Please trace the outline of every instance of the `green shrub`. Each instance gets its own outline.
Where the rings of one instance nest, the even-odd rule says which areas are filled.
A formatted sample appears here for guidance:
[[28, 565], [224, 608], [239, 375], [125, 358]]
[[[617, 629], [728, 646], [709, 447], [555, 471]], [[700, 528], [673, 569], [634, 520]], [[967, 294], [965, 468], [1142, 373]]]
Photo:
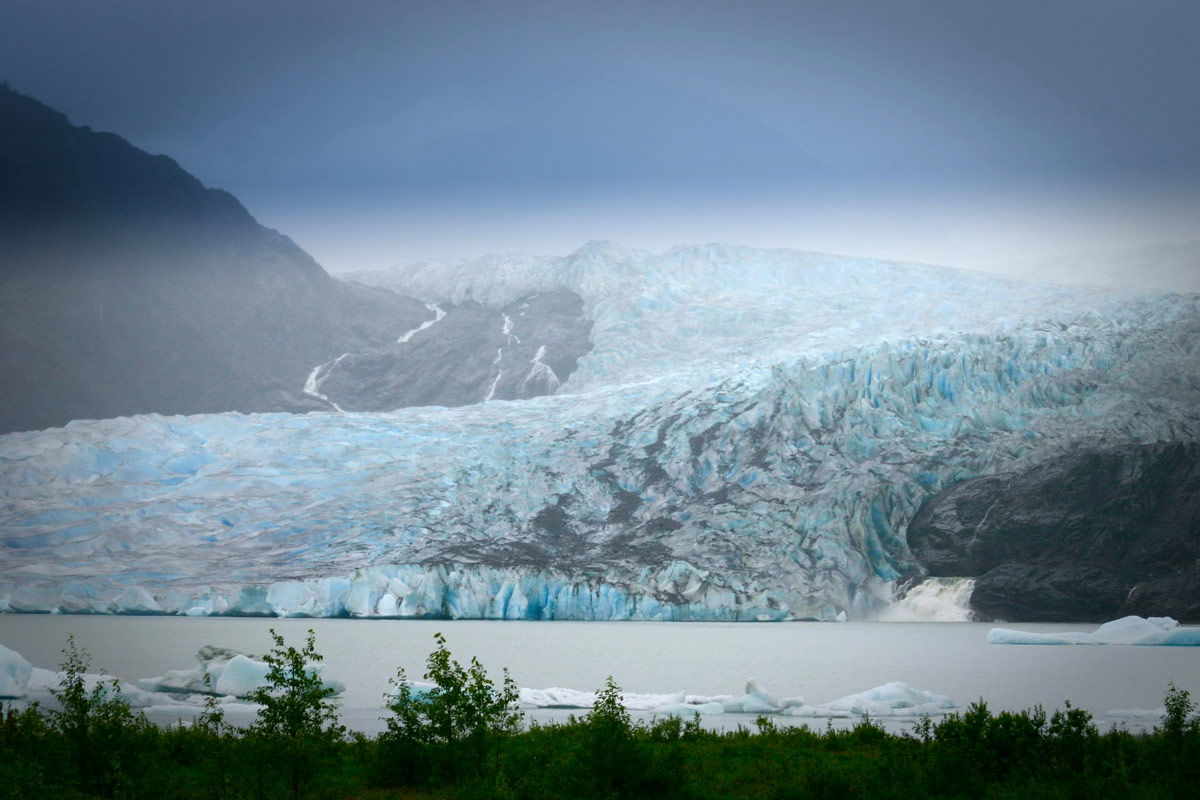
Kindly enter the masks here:
[[[336, 745], [344, 741], [345, 729], [338, 722], [336, 703], [330, 699], [335, 691], [326, 685], [312, 666], [324, 659], [315, 649], [315, 633], [309, 629], [303, 649], [299, 650], [287, 645], [281, 635], [269, 629], [275, 646], [263, 657], [269, 668], [267, 677], [268, 685], [253, 692], [249, 698], [262, 706], [253, 724], [247, 732], [252, 742], [260, 749], [263, 756], [279, 763], [286, 772], [292, 797], [298, 799], [312, 781], [318, 763], [337, 752]], [[264, 778], [261, 766], [257, 776], [261, 795]], [[214, 711], [206, 724], [217, 724]]]
[[38, 798], [54, 796], [50, 776], [55, 775], [61, 755], [55, 739], [51, 737], [45, 719], [36, 703], [20, 711], [9, 704], [0, 716], [0, 785], [0, 797], [23, 798]]
[[381, 740], [380, 756], [384, 761], [377, 773], [386, 783], [418, 783], [434, 778], [451, 781], [477, 776], [489, 770], [498, 777], [500, 773], [498, 742], [520, 730], [524, 714], [517, 708], [518, 688], [506, 669], [500, 689], [496, 687], [475, 657], [465, 669], [451, 657], [444, 638], [439, 632], [435, 637], [436, 648], [427, 658], [425, 678], [435, 686], [425, 693], [415, 692], [401, 668], [392, 682], [395, 689], [386, 706], [393, 714], [386, 720], [387, 730]]
[[583, 753], [584, 762], [601, 797], [619, 797], [634, 796], [646, 766], [644, 754], [634, 735], [634, 727], [628, 710], [624, 707], [620, 689], [609, 675], [604, 687], [598, 692], [594, 706], [585, 718], [586, 744]]
[[77, 647], [72, 636], [63, 652], [65, 659], [60, 665], [61, 678], [58, 687], [49, 690], [61, 707], [49, 713], [49, 725], [60, 736], [68, 754], [68, 760], [81, 787], [86, 792], [111, 798], [144, 775], [143, 762], [150, 753], [141, 740], [155, 736], [157, 731], [141, 714], [134, 716], [116, 680], [98, 682], [89, 690], [86, 676], [90, 663], [90, 653]]

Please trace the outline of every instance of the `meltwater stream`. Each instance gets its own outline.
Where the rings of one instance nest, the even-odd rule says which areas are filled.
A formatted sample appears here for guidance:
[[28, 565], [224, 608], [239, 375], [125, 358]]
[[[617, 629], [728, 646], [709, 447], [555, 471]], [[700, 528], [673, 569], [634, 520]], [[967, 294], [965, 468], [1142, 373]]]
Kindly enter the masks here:
[[[306, 629], [314, 629], [318, 651], [325, 656], [325, 675], [348, 687], [340, 699], [340, 718], [349, 728], [369, 733], [382, 730], [382, 698], [398, 666], [419, 681], [436, 631], [444, 633], [453, 656], [463, 664], [476, 655], [495, 678], [506, 666], [519, 686], [531, 689], [563, 688], [587, 692], [600, 688], [609, 674], [625, 691], [650, 694], [741, 695], [749, 678], [779, 698], [801, 696], [806, 704], [819, 705], [895, 681], [951, 698], [960, 710], [982, 697], [992, 710], [1016, 710], [1041, 704], [1050, 711], [1068, 701], [1091, 712], [1102, 726], [1123, 724], [1135, 730], [1157, 724], [1168, 682], [1200, 694], [1200, 648], [1106, 646], [1062, 647], [991, 645], [986, 641], [990, 623], [786, 623], [782, 624], [432, 621], [0, 615], [0, 643], [24, 655], [35, 667], [55, 668], [69, 635], [92, 654], [92, 665], [129, 682], [195, 666], [195, 654], [203, 645], [216, 645], [259, 655], [271, 645], [267, 628], [275, 628], [292, 644], [301, 644]], [[708, 728], [753, 724], [754, 714], [716, 714], [702, 719]], [[1021, 626], [1036, 633], [1094, 629], [1089, 624], [1043, 624]], [[586, 710], [529, 709], [526, 718], [547, 721]], [[825, 719], [778, 718], [778, 722], [825, 726]], [[151, 712], [155, 722], [172, 723], [179, 712]], [[883, 720], [893, 731], [909, 727], [913, 719]], [[249, 722], [231, 715], [234, 724]]]

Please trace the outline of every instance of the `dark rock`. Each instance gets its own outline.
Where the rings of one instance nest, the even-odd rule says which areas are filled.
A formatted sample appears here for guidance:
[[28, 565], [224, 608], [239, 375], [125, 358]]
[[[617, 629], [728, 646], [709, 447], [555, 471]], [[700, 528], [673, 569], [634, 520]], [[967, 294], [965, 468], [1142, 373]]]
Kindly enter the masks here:
[[320, 391], [346, 411], [378, 411], [420, 405], [460, 406], [491, 400], [522, 399], [554, 393], [575, 369], [579, 358], [591, 349], [590, 336], [592, 322], [584, 316], [582, 298], [566, 289], [527, 296], [497, 311], [470, 302], [446, 309], [444, 318], [412, 335], [407, 342], [392, 342], [385, 348], [348, 355], [330, 368], [320, 384]]
[[1102, 569], [1086, 566], [1043, 566], [1031, 564], [1003, 564], [988, 571], [977, 581], [970, 600], [970, 608], [977, 618], [1010, 621], [1078, 622], [1107, 620], [1120, 616], [1117, 612], [1128, 593], [1123, 581]]
[[955, 483], [924, 503], [908, 527], [908, 545], [917, 559], [933, 576], [978, 577], [971, 604], [977, 616], [1010, 620], [1103, 620], [1130, 613], [1174, 616], [1186, 620], [1200, 620], [1200, 515], [1200, 445], [1175, 443], [1082, 450], [1044, 463], [1023, 473], [998, 475]]

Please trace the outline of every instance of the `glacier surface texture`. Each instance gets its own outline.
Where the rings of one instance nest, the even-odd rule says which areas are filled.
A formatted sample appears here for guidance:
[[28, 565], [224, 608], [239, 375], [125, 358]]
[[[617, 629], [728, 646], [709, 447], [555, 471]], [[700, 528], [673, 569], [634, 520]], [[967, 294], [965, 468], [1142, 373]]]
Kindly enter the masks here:
[[393, 275], [393, 286], [430, 303], [477, 302], [491, 309], [544, 290], [568, 289], [583, 298], [594, 345], [553, 396], [452, 408], [424, 407], [385, 413], [231, 414], [76, 421], [63, 428], [0, 436], [1, 609], [16, 611], [541, 619], [764, 620], [874, 618], [889, 606], [896, 583], [922, 574], [905, 541], [905, 527], [923, 500], [958, 479], [1020, 469], [1087, 444], [1195, 441], [1200, 430], [1200, 296], [1034, 284], [944, 268], [718, 245], [649, 253], [595, 243], [563, 258], [513, 257], [417, 266]]

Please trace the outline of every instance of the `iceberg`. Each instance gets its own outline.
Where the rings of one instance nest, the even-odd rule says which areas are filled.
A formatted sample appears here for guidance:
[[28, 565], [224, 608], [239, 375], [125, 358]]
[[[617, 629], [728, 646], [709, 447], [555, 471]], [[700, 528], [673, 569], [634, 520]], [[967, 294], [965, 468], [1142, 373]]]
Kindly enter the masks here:
[[[115, 688], [132, 709], [139, 710], [169, 706], [186, 706], [186, 712], [194, 713], [200, 709], [201, 703], [197, 700], [191, 703], [162, 693], [146, 690], [107, 674], [85, 673], [81, 676], [85, 691], [90, 694], [99, 689], [102, 698]], [[39, 703], [42, 707], [57, 710], [61, 709], [61, 705], [50, 690], [58, 690], [65, 678], [66, 673], [34, 667], [31, 671], [31, 675], [28, 683], [26, 701]]]
[[817, 706], [802, 706], [786, 709], [783, 713], [792, 716], [829, 718], [844, 717], [890, 717], [913, 718], [942, 715], [957, 707], [950, 698], [912, 687], [902, 682], [891, 682], [860, 693], [854, 694]]
[[[947, 697], [915, 688], [901, 682], [893, 682], [822, 704], [806, 705], [801, 697], [777, 699], [751, 678], [747, 682], [743, 695], [697, 695], [680, 692], [664, 694], [642, 693], [622, 693], [622, 704], [627, 710], [657, 715], [689, 716], [696, 713], [703, 715], [728, 714], [779, 715], [811, 718], [888, 717], [911, 718], [942, 715], [957, 706]], [[518, 703], [527, 708], [590, 709], [596, 702], [596, 693], [563, 688], [533, 689], [521, 688]]]
[[598, 243], [558, 259], [519, 258], [416, 267], [398, 278], [404, 290], [431, 303], [475, 301], [493, 309], [534, 292], [565, 286], [580, 295], [593, 322], [593, 348], [553, 395], [455, 408], [408, 408], [390, 413], [151, 415], [70, 423], [62, 428], [0, 436], [0, 610], [30, 612], [510, 619], [753, 621], [875, 619], [893, 603], [895, 584], [923, 574], [905, 542], [905, 527], [925, 499], [958, 479], [1026, 468], [1086, 442], [1200, 441], [1200, 296], [1048, 286], [936, 267], [717, 245], [650, 254]]
[[1148, 646], [1200, 646], [1200, 627], [1182, 627], [1175, 619], [1168, 617], [1154, 617], [1148, 618], [1133, 615], [1105, 623], [1092, 633], [1078, 632], [1045, 633], [1029, 632], [1003, 628], [992, 628], [987, 635], [987, 641], [992, 644], [1015, 645], [1125, 645]]
[[[165, 675], [138, 680], [138, 686], [144, 690], [161, 693], [204, 694], [245, 698], [269, 685], [268, 674], [270, 669], [268, 664], [240, 652], [213, 646], [202, 647], [197, 656], [198, 665], [192, 669], [168, 671]], [[345, 691], [345, 686], [339, 682], [323, 678], [323, 686], [337, 696]], [[313, 674], [320, 676], [324, 664], [312, 665]]]
[[0, 698], [20, 698], [25, 696], [32, 670], [30, 663], [20, 654], [0, 644]]

